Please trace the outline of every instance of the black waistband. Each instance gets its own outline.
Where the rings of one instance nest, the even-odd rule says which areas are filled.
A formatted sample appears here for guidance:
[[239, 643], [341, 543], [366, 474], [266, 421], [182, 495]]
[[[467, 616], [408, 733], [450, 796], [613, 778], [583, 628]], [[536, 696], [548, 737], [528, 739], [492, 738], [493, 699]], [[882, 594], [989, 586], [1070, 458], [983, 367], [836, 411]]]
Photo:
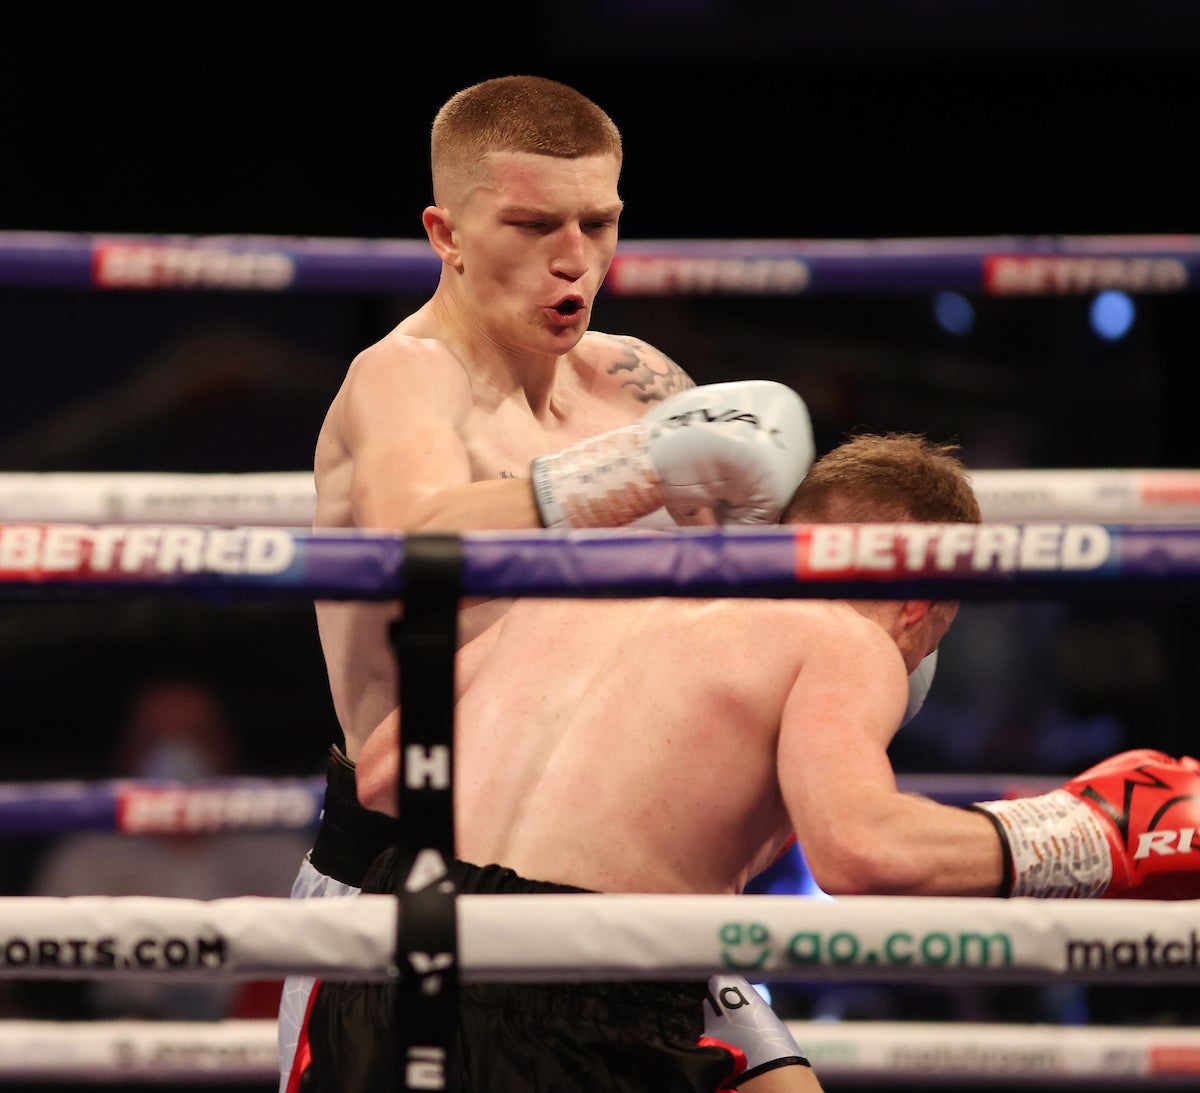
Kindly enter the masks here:
[[[357, 800], [354, 764], [334, 746], [326, 763], [326, 784], [323, 813], [309, 858], [312, 865], [321, 873], [343, 883], [363, 888], [369, 869], [385, 851], [393, 849], [400, 840], [400, 823], [392, 817], [364, 808]], [[495, 865], [478, 866], [455, 860], [449, 868], [456, 890], [461, 893], [584, 893], [587, 889], [524, 878], [506, 867]], [[368, 890], [383, 892], [394, 890], [395, 852], [379, 860]]]
[[310, 857], [311, 864], [320, 872], [340, 882], [360, 887], [370, 865], [381, 852], [397, 842], [400, 830], [398, 821], [384, 814], [366, 809], [357, 800], [354, 766], [338, 749], [333, 748], [326, 766], [327, 782], [322, 816]]
[[457, 860], [451, 865], [450, 874], [459, 893], [476, 894], [507, 894], [568, 893], [595, 894], [594, 891], [569, 885], [528, 879], [503, 866], [493, 864], [479, 866]]

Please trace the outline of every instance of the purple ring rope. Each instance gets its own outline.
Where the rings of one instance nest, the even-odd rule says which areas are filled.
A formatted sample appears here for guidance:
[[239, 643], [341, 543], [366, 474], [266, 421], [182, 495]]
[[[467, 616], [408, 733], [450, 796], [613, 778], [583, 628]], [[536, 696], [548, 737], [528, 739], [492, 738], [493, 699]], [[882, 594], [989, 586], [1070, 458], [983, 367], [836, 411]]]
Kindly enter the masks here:
[[295, 829], [315, 826], [324, 800], [325, 778], [279, 779], [239, 777], [182, 783], [157, 781], [121, 780], [89, 782], [69, 781], [0, 784], [0, 837], [51, 834], [77, 830], [115, 831], [127, 834], [172, 834], [243, 830]]
[[[1113, 288], [1141, 294], [1192, 292], [1200, 283], [1200, 235], [1143, 235], [1139, 236], [1052, 236], [874, 240], [654, 240], [621, 242], [603, 289], [607, 294], [625, 296], [672, 295], [811, 295], [827, 293], [956, 291], [984, 296], [1046, 296], [1087, 294]], [[424, 240], [327, 239], [283, 236], [171, 236], [0, 231], [0, 286], [107, 291], [201, 291], [388, 293], [430, 293], [436, 284], [441, 264]]]
[[[752, 596], [865, 598], [921, 596], [978, 600], [1035, 597], [1186, 595], [1200, 593], [1200, 528], [1183, 526], [1047, 522], [1032, 523], [818, 525], [684, 529], [671, 533], [598, 530], [463, 533], [462, 596], [642, 597], [647, 596]], [[257, 599], [403, 599], [404, 535], [375, 532], [318, 532], [285, 528], [154, 525], [0, 524], [0, 599], [93, 598], [135, 594], [196, 596], [215, 602]]]
[[[324, 800], [325, 777], [275, 778], [241, 776], [185, 782], [130, 779], [89, 781], [85, 780], [0, 783], [0, 839], [90, 830], [137, 835], [188, 834], [227, 831], [309, 829], [316, 824]], [[1052, 779], [997, 774], [962, 776], [900, 775], [900, 789], [962, 806], [978, 800], [990, 800], [1046, 792], [1058, 786]]]

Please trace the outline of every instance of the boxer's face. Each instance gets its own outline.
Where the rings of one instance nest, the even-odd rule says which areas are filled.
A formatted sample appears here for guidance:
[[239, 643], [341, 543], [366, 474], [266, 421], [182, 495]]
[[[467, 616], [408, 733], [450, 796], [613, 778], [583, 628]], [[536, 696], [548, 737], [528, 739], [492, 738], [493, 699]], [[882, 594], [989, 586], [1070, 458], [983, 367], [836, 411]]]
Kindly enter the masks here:
[[619, 163], [611, 154], [569, 159], [514, 152], [490, 153], [487, 171], [452, 216], [459, 269], [476, 322], [491, 339], [512, 350], [558, 355], [574, 347], [588, 328], [592, 306], [615, 254], [622, 204], [617, 191]]

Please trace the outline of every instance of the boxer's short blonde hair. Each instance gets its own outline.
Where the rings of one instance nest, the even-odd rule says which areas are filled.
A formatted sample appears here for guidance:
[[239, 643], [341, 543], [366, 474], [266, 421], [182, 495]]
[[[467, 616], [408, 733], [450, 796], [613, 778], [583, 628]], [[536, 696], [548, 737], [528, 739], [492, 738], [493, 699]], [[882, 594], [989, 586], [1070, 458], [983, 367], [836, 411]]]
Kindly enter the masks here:
[[542, 77], [517, 75], [489, 79], [456, 92], [439, 110], [433, 122], [431, 136], [431, 168], [434, 198], [440, 205], [465, 180], [476, 174], [488, 153], [499, 151], [524, 152], [561, 158], [612, 155], [620, 168], [623, 152], [620, 132], [608, 114], [584, 94], [562, 83]]

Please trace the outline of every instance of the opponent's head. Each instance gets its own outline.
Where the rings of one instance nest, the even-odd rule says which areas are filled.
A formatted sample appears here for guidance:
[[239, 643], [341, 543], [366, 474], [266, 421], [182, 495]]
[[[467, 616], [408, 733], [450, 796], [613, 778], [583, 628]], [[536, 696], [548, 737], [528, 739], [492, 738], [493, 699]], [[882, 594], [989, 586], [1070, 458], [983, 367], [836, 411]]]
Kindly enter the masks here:
[[[916, 433], [861, 434], [852, 436], [813, 464], [784, 511], [784, 523], [895, 523], [900, 522], [981, 523], [981, 510], [956, 444], [935, 442]], [[911, 669], [935, 648], [957, 614], [957, 601], [898, 600], [898, 624], [905, 628], [905, 641], [897, 637]]]
[[435, 116], [431, 136], [431, 166], [434, 200], [440, 206], [454, 205], [488, 170], [489, 155], [499, 152], [518, 152], [563, 159], [597, 156], [612, 156], [618, 175], [623, 156], [621, 134], [608, 114], [589, 98], [567, 85], [543, 77], [516, 75], [486, 80], [459, 91], [444, 104]]
[[909, 522], [982, 522], [982, 513], [955, 443], [936, 443], [916, 433], [861, 434], [855, 435], [814, 462], [785, 509], [784, 523]]

